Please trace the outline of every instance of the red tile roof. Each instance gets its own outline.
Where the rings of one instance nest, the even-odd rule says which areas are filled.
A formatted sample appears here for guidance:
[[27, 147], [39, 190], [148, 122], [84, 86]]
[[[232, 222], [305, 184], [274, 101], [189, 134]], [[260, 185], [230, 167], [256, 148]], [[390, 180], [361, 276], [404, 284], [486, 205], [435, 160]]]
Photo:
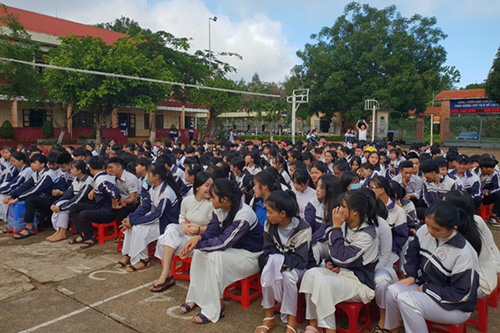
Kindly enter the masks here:
[[[429, 107], [420, 115], [440, 115], [441, 113], [441, 107]], [[416, 111], [417, 110], [412, 110], [408, 113], [411, 115], [415, 115]]]
[[438, 94], [435, 98], [437, 100], [442, 100], [461, 99], [465, 99], [486, 98], [487, 96], [485, 90], [486, 89], [468, 89], [466, 90], [453, 90], [443, 91]]
[[59, 37], [63, 36], [67, 37], [73, 34], [77, 36], [95, 36], [100, 38], [107, 44], [112, 44], [118, 39], [126, 36], [125, 34], [100, 28], [75, 22], [20, 9], [12, 7], [6, 7], [8, 13], [15, 15], [27, 31], [36, 32]]

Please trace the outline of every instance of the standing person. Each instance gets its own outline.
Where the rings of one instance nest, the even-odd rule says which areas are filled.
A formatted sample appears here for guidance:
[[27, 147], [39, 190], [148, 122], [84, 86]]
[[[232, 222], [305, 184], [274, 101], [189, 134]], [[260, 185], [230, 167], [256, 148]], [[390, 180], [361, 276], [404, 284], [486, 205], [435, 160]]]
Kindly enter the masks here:
[[335, 312], [335, 305], [344, 301], [362, 302], [366, 304], [372, 300], [375, 294], [374, 271], [378, 256], [378, 244], [376, 238], [376, 231], [377, 217], [375, 207], [370, 206], [371, 201], [359, 190], [352, 190], [345, 193], [341, 205], [332, 211], [332, 229], [329, 235], [329, 253], [330, 257], [325, 268], [313, 268], [307, 271], [302, 280], [300, 291], [306, 294], [306, 319], [310, 320], [310, 325], [306, 328], [306, 332], [318, 332], [319, 328], [325, 329], [327, 333], [335, 332], [336, 327]]
[[190, 143], [192, 143], [194, 139], [194, 130], [193, 125], [190, 125], [189, 131], [188, 132]]
[[175, 254], [179, 254], [186, 242], [195, 236], [204, 233], [212, 216], [213, 208], [210, 199], [210, 187], [213, 183], [212, 177], [202, 170], [195, 175], [193, 187], [193, 193], [182, 200], [179, 218], [179, 224], [169, 224], [159, 239], [156, 248], [155, 256], [161, 260], [162, 264], [162, 271], [160, 277], [156, 280], [154, 285], [150, 289], [151, 292], [163, 292], [176, 284], [171, 272], [172, 260]]
[[479, 232], [474, 224], [466, 225], [471, 228], [464, 235], [464, 217], [455, 206], [445, 201], [439, 201], [427, 210], [425, 217], [426, 224], [418, 230], [406, 253], [406, 263], [404, 267], [406, 278], [394, 284], [388, 288], [386, 298], [387, 306], [385, 328], [397, 333], [402, 318], [406, 332], [427, 332], [426, 320], [448, 324], [459, 324], [465, 322], [476, 307], [479, 282], [477, 254], [481, 252], [481, 241]]
[[148, 181], [151, 186], [148, 197], [144, 199], [138, 209], [130, 214], [122, 222], [121, 227], [124, 231], [123, 237], [122, 258], [116, 265], [117, 268], [124, 268], [128, 263], [127, 271], [131, 272], [147, 268], [149, 267], [150, 260], [148, 254], [148, 244], [158, 239], [168, 225], [174, 224], [177, 225], [179, 213], [179, 204], [181, 197], [179, 190], [177, 189], [171, 173], [160, 163], [155, 163], [148, 167]]
[[56, 242], [67, 239], [67, 232], [69, 224], [69, 209], [73, 206], [81, 202], [86, 203], [90, 203], [88, 196], [93, 187], [92, 178], [87, 173], [87, 164], [83, 161], [80, 160], [71, 162], [71, 172], [73, 179], [72, 184], [56, 202], [54, 202], [50, 208], [53, 212], [51, 218], [53, 227], [56, 231], [54, 234], [46, 238], [47, 241], [52, 242]]
[[233, 129], [231, 129], [228, 135], [229, 142], [232, 144], [235, 144], [234, 133]]
[[369, 126], [368, 125], [364, 119], [359, 119], [361, 120], [358, 120], [355, 126], [358, 131], [358, 141], [366, 141], [367, 139], [367, 134]]
[[241, 191], [236, 183], [226, 179], [217, 179], [211, 186], [212, 203], [214, 210], [212, 218], [205, 232], [190, 239], [184, 246], [181, 252], [181, 258], [186, 258], [194, 250], [190, 273], [191, 279], [185, 303], [180, 308], [181, 313], [188, 313], [198, 306], [202, 309], [193, 319], [193, 323], [202, 324], [216, 322], [226, 314], [223, 302], [223, 293], [226, 287], [238, 280], [246, 278], [259, 272], [258, 258], [261, 254], [263, 241], [262, 230], [252, 209], [241, 201]]
[[263, 252], [259, 259], [259, 265], [262, 269], [261, 280], [263, 298], [262, 305], [265, 310], [265, 317], [261, 325], [256, 328], [255, 333], [267, 333], [274, 325], [274, 306], [277, 301], [281, 304], [280, 312], [282, 317], [287, 323], [287, 332], [296, 333], [297, 322], [298, 287], [305, 270], [314, 266], [314, 261], [311, 250], [312, 230], [307, 222], [297, 217], [298, 207], [294, 194], [290, 191], [276, 191], [269, 196], [265, 204], [268, 212], [264, 232], [264, 245]]

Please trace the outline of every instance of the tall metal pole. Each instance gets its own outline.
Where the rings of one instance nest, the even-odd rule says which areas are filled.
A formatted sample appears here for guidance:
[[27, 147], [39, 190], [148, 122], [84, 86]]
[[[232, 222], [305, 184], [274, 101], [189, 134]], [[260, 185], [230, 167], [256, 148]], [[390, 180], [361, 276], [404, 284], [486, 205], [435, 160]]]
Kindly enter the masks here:
[[211, 22], [209, 21], [213, 21], [215, 22], [217, 21], [217, 17], [215, 15], [213, 18], [211, 17], [208, 18], [208, 30], [209, 34], [208, 38], [209, 46], [209, 53], [210, 71], [212, 68], [212, 60], [213, 60], [211, 48]]
[[291, 126], [292, 134], [292, 143], [295, 144], [295, 130], [296, 122], [295, 124], [296, 112], [296, 97], [294, 93], [293, 97], [292, 106], [292, 122]]
[[375, 125], [376, 109], [376, 103], [373, 103], [373, 107], [372, 122], [372, 142], [374, 142], [376, 126]]
[[434, 144], [433, 143], [433, 116], [431, 113], [430, 120], [431, 118], [430, 127], [430, 145]]

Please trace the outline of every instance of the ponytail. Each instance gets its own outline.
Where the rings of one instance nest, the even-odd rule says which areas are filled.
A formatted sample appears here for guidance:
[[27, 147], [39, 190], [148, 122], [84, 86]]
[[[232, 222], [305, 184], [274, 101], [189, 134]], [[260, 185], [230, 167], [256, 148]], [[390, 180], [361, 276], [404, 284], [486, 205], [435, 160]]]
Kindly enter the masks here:
[[223, 229], [226, 229], [233, 222], [236, 215], [240, 208], [242, 193], [237, 182], [228, 180], [227, 178], [220, 178], [215, 180], [210, 189], [211, 193], [216, 194], [220, 199], [224, 197], [231, 201], [231, 206], [227, 217], [223, 220], [222, 225]]

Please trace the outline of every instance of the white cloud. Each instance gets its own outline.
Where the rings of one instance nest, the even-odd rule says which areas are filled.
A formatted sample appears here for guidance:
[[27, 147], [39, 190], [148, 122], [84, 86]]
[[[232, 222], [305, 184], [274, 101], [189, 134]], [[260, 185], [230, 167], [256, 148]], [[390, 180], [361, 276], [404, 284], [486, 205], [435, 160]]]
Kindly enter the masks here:
[[211, 12], [201, 0], [175, 0], [159, 1], [150, 5], [147, 0], [119, 0], [74, 2], [59, 0], [36, 2], [28, 0], [6, 0], [5, 4], [24, 9], [42, 13], [83, 23], [92, 24], [111, 21], [122, 16], [131, 18], [139, 22], [143, 27], [147, 27], [153, 30], [164, 30], [170, 32], [179, 37], [183, 36], [191, 38], [192, 51], [199, 49], [208, 49], [208, 17], [218, 16], [217, 22], [211, 22], [212, 32], [211, 44], [213, 52], [235, 52], [243, 56], [243, 61], [232, 58], [222, 59], [238, 69], [238, 73], [231, 77], [236, 80], [242, 77], [246, 80], [250, 79], [256, 71], [264, 81], [283, 81], [295, 62], [294, 51], [290, 46], [282, 30], [281, 23], [271, 19], [263, 13], [258, 13], [235, 22], [223, 14]]

